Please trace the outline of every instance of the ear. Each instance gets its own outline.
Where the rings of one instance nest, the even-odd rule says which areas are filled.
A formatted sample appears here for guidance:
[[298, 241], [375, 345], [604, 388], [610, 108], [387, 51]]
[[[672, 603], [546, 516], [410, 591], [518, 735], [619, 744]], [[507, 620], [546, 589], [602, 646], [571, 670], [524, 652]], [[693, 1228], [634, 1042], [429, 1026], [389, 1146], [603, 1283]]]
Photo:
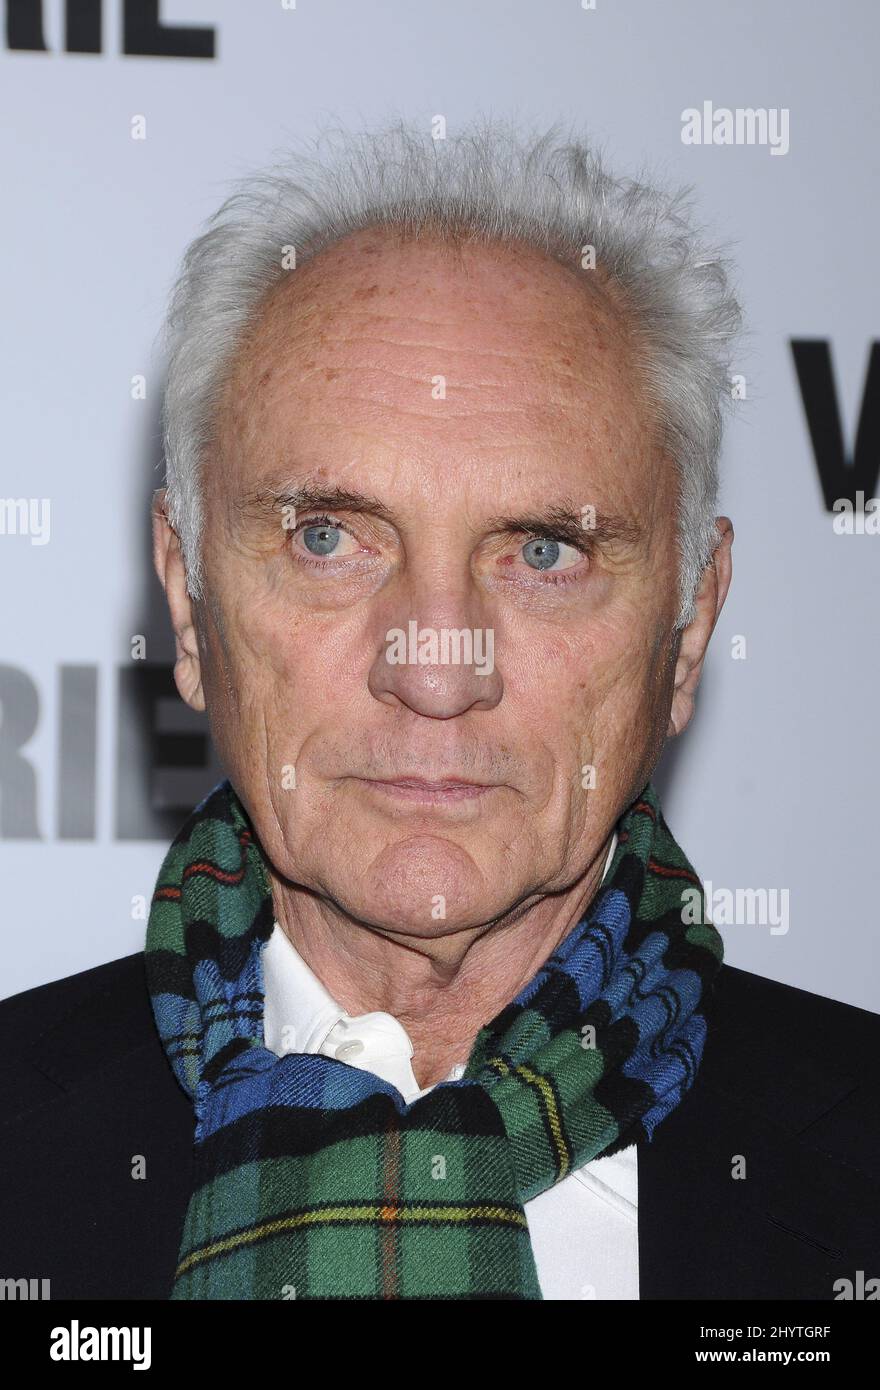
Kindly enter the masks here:
[[682, 630], [676, 664], [673, 693], [667, 737], [681, 734], [692, 718], [697, 687], [701, 676], [705, 652], [730, 586], [732, 571], [731, 549], [734, 537], [733, 527], [729, 517], [716, 517], [715, 524], [720, 537], [712, 557], [703, 573], [695, 599], [695, 618]]
[[152, 502], [153, 559], [157, 574], [165, 592], [175, 637], [176, 655], [174, 678], [181, 697], [194, 710], [205, 711], [205, 700], [202, 684], [199, 653], [192, 601], [186, 587], [186, 572], [179, 540], [168, 519], [165, 508], [166, 488], [160, 488], [154, 492]]

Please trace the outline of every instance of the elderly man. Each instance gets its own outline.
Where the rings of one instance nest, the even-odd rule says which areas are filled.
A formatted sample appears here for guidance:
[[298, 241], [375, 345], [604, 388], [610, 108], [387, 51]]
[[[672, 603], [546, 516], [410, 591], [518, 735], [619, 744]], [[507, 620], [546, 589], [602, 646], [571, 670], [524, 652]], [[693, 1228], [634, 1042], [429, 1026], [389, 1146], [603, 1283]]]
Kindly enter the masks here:
[[[732, 523], [714, 515], [722, 410], [739, 313], [722, 259], [702, 246], [681, 199], [609, 175], [588, 147], [486, 127], [441, 145], [398, 126], [245, 181], [187, 253], [169, 316], [170, 369], [164, 410], [169, 485], [154, 499], [154, 557], [175, 632], [177, 689], [207, 719], [227, 776], [183, 825], [158, 875], [144, 954], [7, 1005], [10, 1032], [36, 1011], [54, 1019], [54, 1061], [44, 1039], [37, 1063], [77, 1111], [43, 1105], [43, 1133], [88, 1135], [95, 1170], [78, 1212], [34, 1230], [32, 1209], [72, 1190], [41, 1154], [38, 1173], [20, 1176], [38, 1130], [21, 1118], [18, 1204], [31, 1215], [17, 1248], [63, 1292], [204, 1299], [835, 1297], [835, 1278], [880, 1271], [863, 1122], [877, 1103], [854, 1062], [879, 1037], [876, 1017], [722, 966], [720, 937], [704, 912], [699, 878], [667, 826], [651, 778], [665, 741], [687, 727], [709, 640], [731, 581]], [[148, 1181], [130, 1182], [131, 1153], [143, 1154]]]

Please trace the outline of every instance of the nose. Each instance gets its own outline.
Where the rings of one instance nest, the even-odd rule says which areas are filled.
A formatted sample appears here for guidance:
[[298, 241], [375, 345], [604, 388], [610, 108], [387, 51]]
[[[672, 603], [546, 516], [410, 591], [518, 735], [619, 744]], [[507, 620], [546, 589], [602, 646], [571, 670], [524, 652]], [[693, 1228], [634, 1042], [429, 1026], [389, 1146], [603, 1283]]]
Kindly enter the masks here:
[[388, 605], [368, 681], [371, 694], [382, 703], [401, 706], [427, 717], [446, 720], [473, 710], [491, 710], [499, 703], [504, 685], [495, 658], [495, 629], [482, 618], [481, 605], [464, 590], [456, 594], [440, 589], [435, 574], [433, 586], [408, 587], [408, 602]]

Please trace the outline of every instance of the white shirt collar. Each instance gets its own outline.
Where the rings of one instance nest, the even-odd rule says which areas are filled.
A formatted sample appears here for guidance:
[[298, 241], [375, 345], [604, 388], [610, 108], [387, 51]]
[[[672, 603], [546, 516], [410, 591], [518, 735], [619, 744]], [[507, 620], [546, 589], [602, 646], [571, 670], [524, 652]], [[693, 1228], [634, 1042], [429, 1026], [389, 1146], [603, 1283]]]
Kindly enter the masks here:
[[[327, 1055], [370, 1071], [393, 1084], [410, 1104], [432, 1088], [420, 1089], [412, 1069], [413, 1045], [404, 1027], [389, 1013], [375, 1012], [351, 1018], [325, 988], [277, 923], [262, 953], [265, 1002], [264, 1017], [264, 1044], [279, 1056], [287, 1052]], [[602, 876], [607, 874], [619, 838], [614, 832]], [[453, 1068], [447, 1080], [459, 1078], [465, 1069], [465, 1062]]]

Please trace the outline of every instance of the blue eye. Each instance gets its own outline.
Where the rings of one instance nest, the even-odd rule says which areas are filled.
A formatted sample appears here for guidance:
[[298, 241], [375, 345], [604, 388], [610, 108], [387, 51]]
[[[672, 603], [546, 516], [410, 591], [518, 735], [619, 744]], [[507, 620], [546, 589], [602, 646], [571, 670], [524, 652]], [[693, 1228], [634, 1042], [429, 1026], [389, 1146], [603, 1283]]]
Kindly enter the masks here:
[[315, 525], [304, 528], [301, 533], [304, 544], [311, 553], [318, 556], [328, 556], [339, 543], [341, 533], [339, 528], [331, 525]]
[[[296, 544], [293, 549], [300, 562], [315, 569], [333, 569], [336, 562], [354, 558], [359, 552], [358, 543], [346, 527], [328, 515], [321, 515], [302, 522], [295, 532]], [[335, 564], [325, 566], [324, 561], [331, 561]]]
[[[522, 548], [522, 555], [528, 565], [539, 571], [548, 571], [556, 569], [563, 571], [575, 567], [582, 557], [583, 552], [579, 551], [575, 546], [564, 542], [559, 542], [550, 537], [536, 537], [525, 544]], [[568, 557], [562, 552], [569, 552]]]
[[550, 569], [557, 562], [560, 552], [560, 547], [558, 543], [548, 538], [536, 538], [525, 544], [522, 548], [523, 557], [530, 566], [539, 570]]

